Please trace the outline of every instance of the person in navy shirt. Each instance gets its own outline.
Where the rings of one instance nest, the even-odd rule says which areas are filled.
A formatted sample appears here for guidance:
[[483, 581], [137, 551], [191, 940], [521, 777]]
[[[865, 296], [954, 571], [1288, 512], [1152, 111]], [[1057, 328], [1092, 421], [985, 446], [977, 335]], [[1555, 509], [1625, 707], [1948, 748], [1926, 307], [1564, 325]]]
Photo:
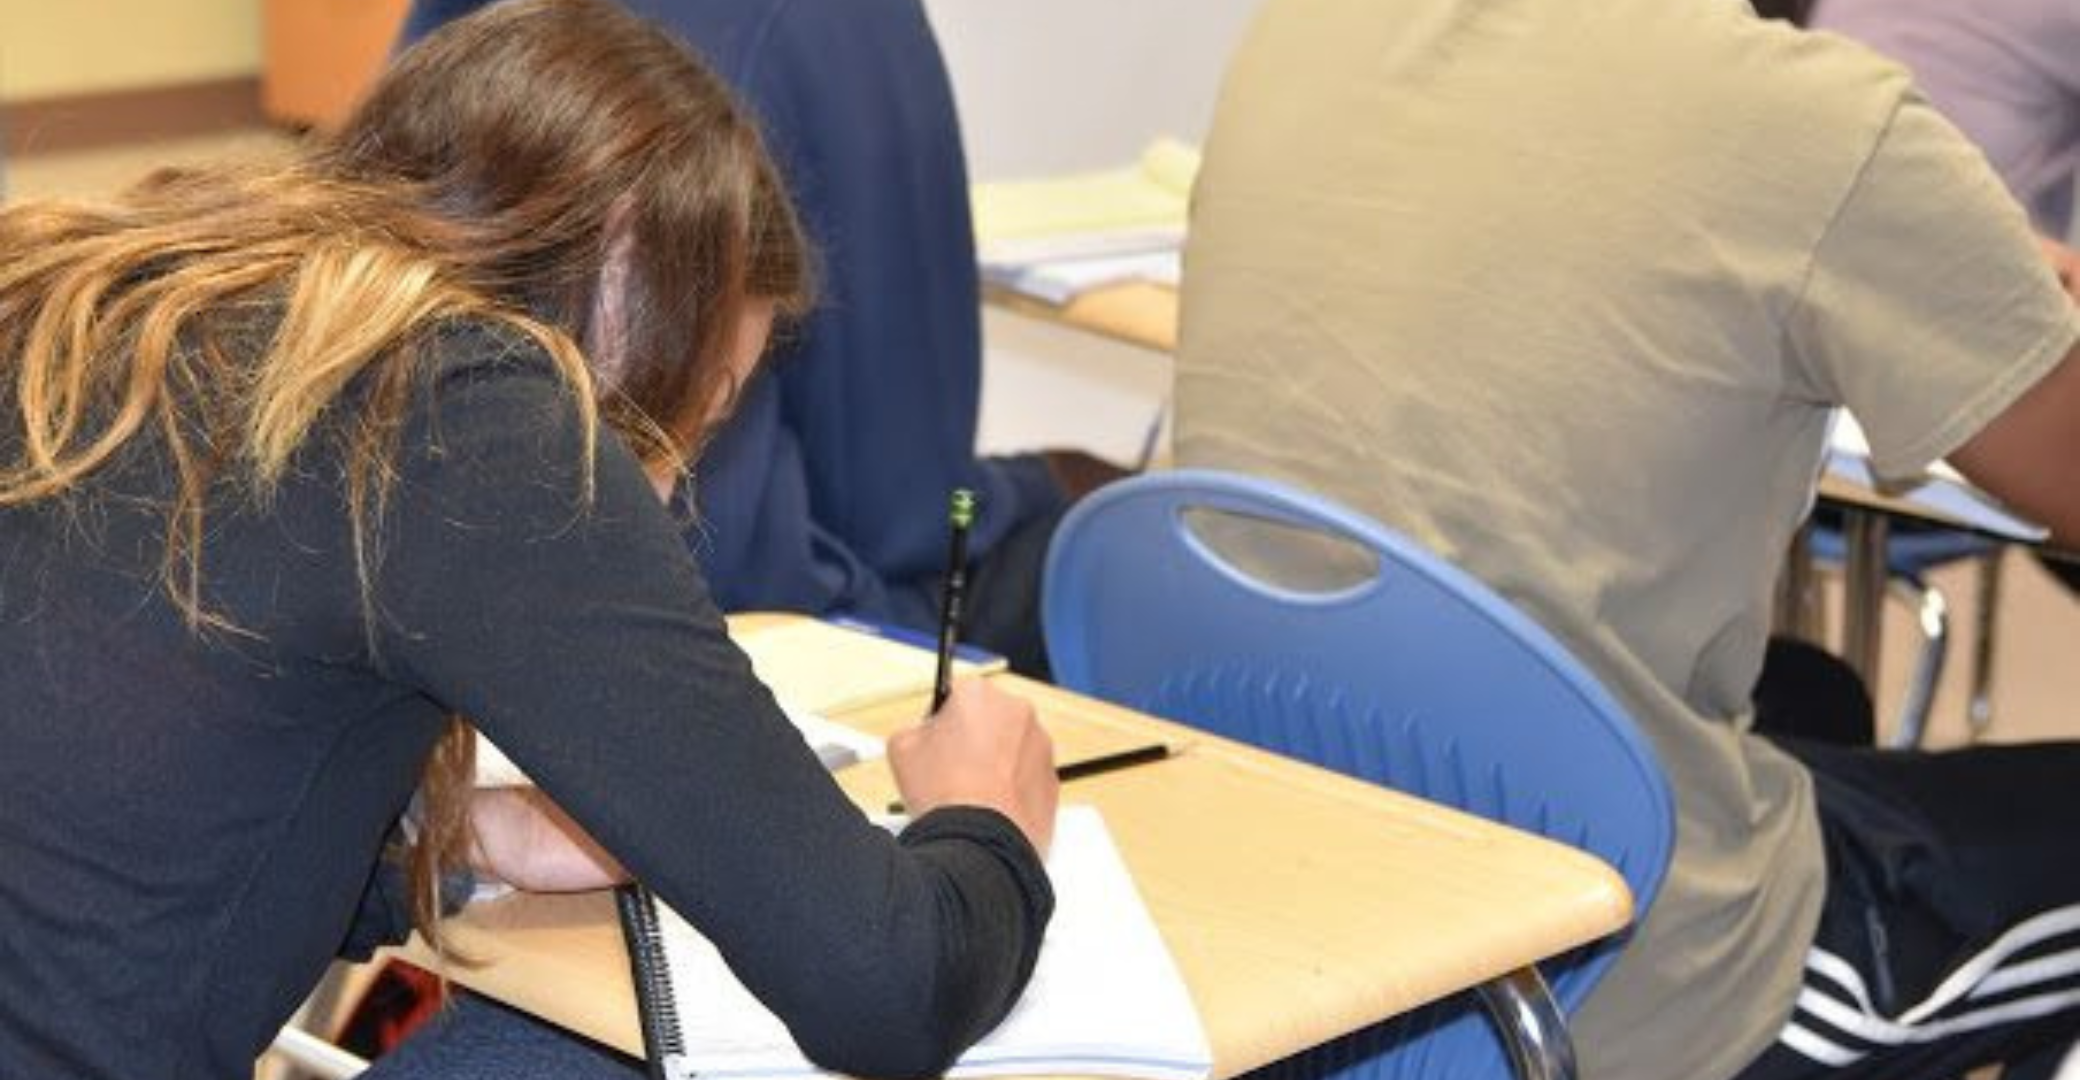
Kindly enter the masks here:
[[[1031, 674], [1045, 674], [1036, 593], [1047, 542], [1069, 498], [1119, 471], [1075, 451], [981, 459], [974, 453], [981, 373], [980, 294], [961, 135], [945, 65], [919, 0], [623, 0], [625, 6], [678, 34], [729, 84], [757, 119], [820, 260], [816, 308], [775, 349], [769, 371], [745, 387], [734, 416], [704, 454], [690, 493], [696, 512], [687, 536], [725, 610], [775, 609], [845, 615], [920, 629], [934, 627], [945, 552], [945, 504], [950, 489], [975, 491], [982, 509], [971, 539], [967, 637]], [[420, 0], [407, 20], [405, 44], [488, 0]]]

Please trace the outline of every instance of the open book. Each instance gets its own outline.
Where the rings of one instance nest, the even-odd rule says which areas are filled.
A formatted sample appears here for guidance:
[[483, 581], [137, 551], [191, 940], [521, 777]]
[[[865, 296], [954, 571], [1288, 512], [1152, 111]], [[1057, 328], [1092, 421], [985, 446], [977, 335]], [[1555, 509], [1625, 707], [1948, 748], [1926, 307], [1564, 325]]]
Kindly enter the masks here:
[[[1211, 1052], [1190, 997], [1095, 808], [1063, 807], [1048, 864], [1058, 904], [1032, 978], [1021, 1000], [1000, 1026], [961, 1057], [947, 1075], [952, 1078], [1047, 1074], [1099, 1075], [1170, 1080], [1202, 1080], [1211, 1069]], [[788, 1080], [828, 1076], [800, 1054], [783, 1024], [737, 981], [713, 946], [679, 916], [640, 889], [623, 889], [619, 902], [629, 943], [653, 1074], [669, 1080]]]
[[971, 194], [981, 271], [986, 282], [1059, 305], [1088, 290], [1131, 279], [1174, 285], [1179, 281], [1180, 253], [1186, 229], [1190, 191], [1199, 165], [1199, 151], [1175, 140], [1158, 140], [1134, 164], [1121, 169], [1040, 180], [977, 184]]

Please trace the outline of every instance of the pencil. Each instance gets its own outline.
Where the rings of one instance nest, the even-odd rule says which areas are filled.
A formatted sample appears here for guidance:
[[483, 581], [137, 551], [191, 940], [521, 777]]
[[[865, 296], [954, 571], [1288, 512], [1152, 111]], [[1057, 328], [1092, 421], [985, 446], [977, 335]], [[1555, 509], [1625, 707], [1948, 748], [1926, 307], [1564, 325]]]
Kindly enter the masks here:
[[1063, 764], [1057, 767], [1056, 774], [1059, 781], [1067, 782], [1163, 759], [1170, 753], [1167, 744], [1156, 743]]
[[961, 627], [966, 576], [967, 541], [978, 507], [973, 492], [967, 489], [955, 489], [951, 494], [949, 509], [949, 547], [940, 617], [936, 672], [930, 712], [935, 713], [943, 706], [950, 691], [954, 653]]
[[[1170, 747], [1163, 743], [1155, 743], [1075, 761], [1056, 766], [1056, 775], [1059, 781], [1066, 782], [1090, 777], [1166, 759], [1170, 754]], [[897, 799], [886, 805], [889, 814], [906, 813], [905, 804]]]

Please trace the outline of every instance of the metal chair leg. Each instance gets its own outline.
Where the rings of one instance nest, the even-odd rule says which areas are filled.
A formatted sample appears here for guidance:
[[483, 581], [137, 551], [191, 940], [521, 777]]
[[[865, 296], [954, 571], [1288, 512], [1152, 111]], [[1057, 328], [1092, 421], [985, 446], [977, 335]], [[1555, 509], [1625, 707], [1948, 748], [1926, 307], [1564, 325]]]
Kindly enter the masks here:
[[1949, 637], [1948, 606], [1943, 594], [1934, 587], [1895, 577], [1891, 590], [1914, 609], [1924, 642], [1910, 679], [1894, 731], [1884, 744], [1893, 749], [1911, 749], [1922, 745], [1936, 690], [1945, 666]]
[[1808, 642], [1821, 643], [1825, 641], [1825, 592], [1821, 589], [1812, 549], [1813, 524], [1809, 521], [1799, 527], [1788, 546], [1785, 560], [1778, 577], [1774, 602], [1772, 633]]
[[1978, 741], [1989, 728], [1993, 717], [1991, 685], [1998, 608], [2005, 549], [1996, 549], [1978, 559], [1978, 595], [1972, 667], [1970, 681], [1967, 717], [1971, 740]]
[[1505, 1043], [1514, 1074], [1522, 1080], [1574, 1080], [1577, 1074], [1574, 1050], [1564, 1017], [1548, 986], [1535, 967], [1525, 967], [1500, 976], [1478, 987], [1482, 1003]]
[[1844, 538], [1845, 542], [1842, 658], [1871, 687], [1878, 685], [1878, 669], [1882, 640], [1882, 605], [1889, 576], [1886, 557], [1888, 523], [1884, 515], [1875, 512], [1851, 511], [1844, 513]]

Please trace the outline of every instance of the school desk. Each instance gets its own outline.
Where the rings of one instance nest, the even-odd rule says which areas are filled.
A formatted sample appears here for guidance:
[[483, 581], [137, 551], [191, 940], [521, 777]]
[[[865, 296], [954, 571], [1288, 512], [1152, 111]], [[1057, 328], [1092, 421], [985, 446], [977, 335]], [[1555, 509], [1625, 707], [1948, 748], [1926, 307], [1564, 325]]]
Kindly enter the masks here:
[[[1064, 788], [1064, 800], [1098, 806], [1183, 976], [1212, 1045], [1215, 1077], [1227, 1077], [1474, 986], [1516, 1041], [1511, 1050], [1525, 1076], [1571, 1076], [1571, 1045], [1530, 965], [1625, 927], [1632, 913], [1629, 892], [1614, 870], [1583, 852], [1504, 826], [1016, 676], [997, 675], [1006, 687], [1034, 702], [1063, 762], [1163, 739], [1177, 751], [1165, 760], [1075, 782]], [[447, 971], [456, 982], [633, 1054], [642, 1052], [628, 964], [608, 894], [514, 896], [472, 908], [448, 924], [461, 951], [484, 962]], [[883, 762], [841, 769], [837, 780], [863, 808], [880, 809], [896, 792]], [[914, 721], [926, 704], [919, 696], [831, 717], [881, 735]], [[749, 616], [731, 623], [739, 632], [788, 616]], [[417, 963], [434, 964], [422, 950], [409, 954]]]

